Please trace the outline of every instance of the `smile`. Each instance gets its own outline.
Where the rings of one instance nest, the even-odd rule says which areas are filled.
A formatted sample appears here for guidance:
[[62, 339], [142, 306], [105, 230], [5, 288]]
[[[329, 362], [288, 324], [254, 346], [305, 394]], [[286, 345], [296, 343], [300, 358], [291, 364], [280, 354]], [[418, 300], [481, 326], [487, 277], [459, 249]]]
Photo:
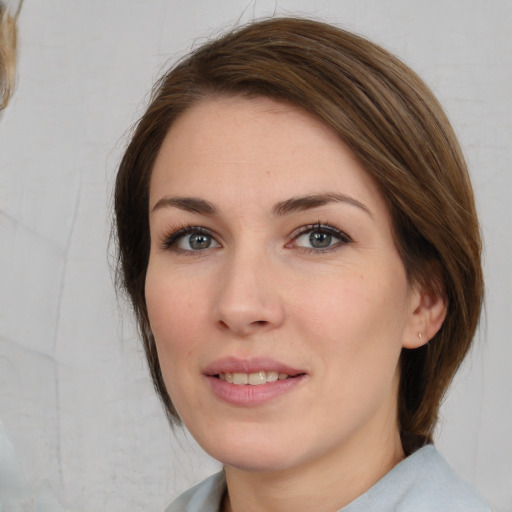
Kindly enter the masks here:
[[300, 388], [307, 382], [309, 375], [307, 371], [287, 365], [267, 357], [260, 357], [245, 359], [232, 357], [217, 360], [204, 369], [203, 374], [213, 395], [222, 402], [239, 407], [251, 407], [260, 406], [286, 396], [295, 389]]
[[286, 373], [280, 373], [276, 371], [257, 371], [259, 372], [247, 373], [221, 373], [217, 375], [218, 379], [237, 385], [247, 385], [256, 386], [287, 379], [290, 376]]

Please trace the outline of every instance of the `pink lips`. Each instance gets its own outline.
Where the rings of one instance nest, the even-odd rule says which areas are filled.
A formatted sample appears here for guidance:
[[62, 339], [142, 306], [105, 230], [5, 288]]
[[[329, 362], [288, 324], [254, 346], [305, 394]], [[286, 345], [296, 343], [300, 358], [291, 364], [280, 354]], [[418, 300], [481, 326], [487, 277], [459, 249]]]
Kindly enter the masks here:
[[[214, 395], [219, 399], [232, 405], [250, 407], [264, 404], [289, 392], [298, 386], [308, 376], [304, 370], [297, 369], [268, 358], [261, 358], [241, 359], [230, 357], [216, 360], [205, 368], [204, 374]], [[219, 378], [219, 374], [234, 373], [241, 373], [252, 374], [260, 371], [284, 373], [290, 376], [286, 379], [258, 385], [239, 385], [227, 382]]]
[[261, 357], [246, 359], [240, 359], [232, 357], [227, 357], [215, 361], [206, 367], [204, 371], [205, 375], [217, 375], [221, 373], [254, 373], [262, 370], [267, 371], [276, 371], [279, 373], [285, 373], [291, 376], [294, 376], [305, 373], [305, 371], [293, 368], [287, 365], [278, 362], [270, 358]]

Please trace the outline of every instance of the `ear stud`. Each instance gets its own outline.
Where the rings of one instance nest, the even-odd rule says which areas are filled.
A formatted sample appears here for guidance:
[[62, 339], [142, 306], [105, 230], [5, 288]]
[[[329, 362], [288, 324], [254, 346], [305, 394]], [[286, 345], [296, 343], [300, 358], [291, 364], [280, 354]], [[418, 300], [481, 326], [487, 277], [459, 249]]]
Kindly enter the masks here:
[[420, 340], [424, 337], [423, 336], [421, 332], [418, 332], [418, 337]]

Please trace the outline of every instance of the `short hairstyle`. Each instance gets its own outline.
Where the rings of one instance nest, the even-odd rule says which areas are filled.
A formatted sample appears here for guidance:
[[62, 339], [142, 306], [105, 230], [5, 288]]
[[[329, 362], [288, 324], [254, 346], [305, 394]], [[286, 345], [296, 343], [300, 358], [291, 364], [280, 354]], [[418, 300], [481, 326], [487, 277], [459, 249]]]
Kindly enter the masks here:
[[17, 35], [16, 20], [17, 14], [12, 17], [4, 3], [0, 0], [0, 111], [6, 107], [9, 101], [13, 91], [15, 79], [17, 48]]
[[456, 371], [470, 347], [479, 319], [483, 295], [480, 233], [468, 171], [457, 139], [440, 105], [424, 82], [396, 57], [364, 38], [328, 24], [304, 18], [272, 18], [251, 23], [200, 46], [169, 70], [156, 84], [148, 108], [138, 122], [119, 167], [115, 188], [115, 226], [118, 244], [118, 284], [128, 293], [135, 312], [154, 384], [171, 422], [179, 423], [179, 418], [165, 387], [148, 318], [144, 288], [150, 248], [149, 219], [149, 184], [155, 159], [170, 127], [181, 114], [206, 98], [231, 96], [266, 97], [298, 106], [325, 123], [347, 144], [377, 184], [390, 210], [396, 246], [405, 267], [409, 282], [429, 287], [442, 296], [448, 305], [446, 320], [434, 338], [418, 349], [402, 349], [397, 421], [406, 455], [432, 440], [441, 401]]

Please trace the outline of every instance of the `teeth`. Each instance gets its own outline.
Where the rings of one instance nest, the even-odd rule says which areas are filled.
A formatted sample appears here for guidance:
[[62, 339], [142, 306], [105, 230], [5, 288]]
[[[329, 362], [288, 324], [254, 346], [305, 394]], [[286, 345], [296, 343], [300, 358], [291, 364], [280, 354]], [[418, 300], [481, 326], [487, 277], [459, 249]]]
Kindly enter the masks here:
[[285, 373], [279, 373], [275, 371], [261, 371], [249, 374], [245, 373], [222, 373], [218, 374], [219, 379], [231, 383], [238, 385], [261, 385], [270, 382], [274, 382], [278, 380], [286, 380], [289, 376]]
[[272, 371], [268, 371], [270, 372], [266, 372], [266, 382], [274, 382], [278, 380], [278, 372]]
[[262, 371], [258, 372], [249, 374], [248, 379], [248, 383], [251, 385], [258, 385], [265, 384], [266, 382], [266, 372]]
[[248, 374], [240, 373], [234, 373], [233, 376], [233, 383], [239, 385], [243, 385], [248, 383]]

